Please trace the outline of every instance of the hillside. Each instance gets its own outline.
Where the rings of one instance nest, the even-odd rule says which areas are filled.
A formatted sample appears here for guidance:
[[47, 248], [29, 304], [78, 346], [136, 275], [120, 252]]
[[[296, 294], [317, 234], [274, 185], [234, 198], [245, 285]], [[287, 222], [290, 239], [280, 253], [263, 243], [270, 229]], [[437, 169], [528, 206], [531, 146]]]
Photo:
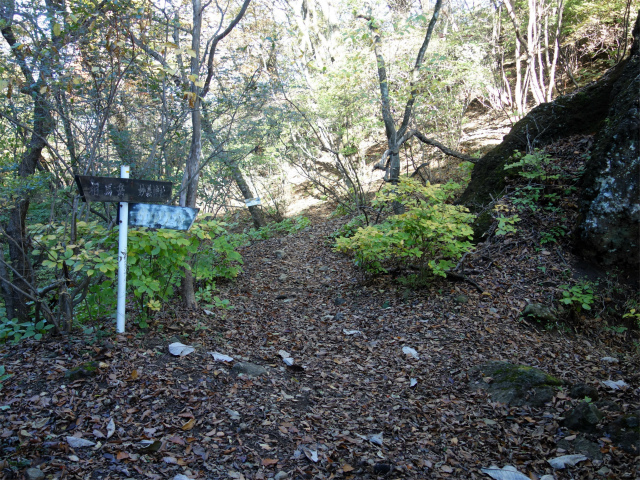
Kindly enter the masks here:
[[[607, 327], [596, 313], [608, 305], [593, 305], [593, 311], [532, 324], [520, 316], [527, 303], [550, 304], [565, 283], [586, 275], [562, 241], [541, 249], [533, 235], [533, 217], [524, 219], [516, 234], [488, 237], [463, 263], [464, 273], [475, 283], [440, 280], [427, 289], [408, 290], [386, 275], [363, 282], [348, 257], [335, 253], [326, 238], [347, 221], [315, 215], [311, 226], [296, 234], [253, 243], [242, 250], [244, 270], [235, 282], [222, 286], [219, 295], [230, 300], [231, 309], [183, 311], [177, 305], [166, 308], [144, 332], [130, 322], [127, 334], [114, 336], [106, 332], [6, 346], [0, 351], [9, 374], [0, 393], [2, 467], [6, 478], [200, 478], [204, 479], [455, 478], [490, 478], [482, 469], [512, 466], [528, 478], [636, 478], [638, 474], [639, 357], [637, 331]], [[528, 367], [510, 367], [507, 384], [499, 370], [472, 370], [495, 360]], [[170, 354], [169, 345], [178, 341], [196, 349], [183, 357]], [[565, 469], [553, 468], [549, 461], [572, 454]], [[618, 287], [601, 277], [597, 292]], [[216, 361], [210, 352], [231, 356], [231, 362]], [[532, 374], [531, 366], [549, 375]], [[293, 358], [289, 367], [282, 357]]]

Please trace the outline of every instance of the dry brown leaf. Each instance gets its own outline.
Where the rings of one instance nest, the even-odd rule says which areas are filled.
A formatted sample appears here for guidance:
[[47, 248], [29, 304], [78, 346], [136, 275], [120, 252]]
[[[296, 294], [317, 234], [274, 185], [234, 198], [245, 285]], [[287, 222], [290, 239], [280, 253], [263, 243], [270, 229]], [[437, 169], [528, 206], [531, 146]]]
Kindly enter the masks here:
[[191, 430], [195, 425], [196, 421], [195, 418], [193, 418], [190, 420], [180, 428], [184, 431], [186, 431]]

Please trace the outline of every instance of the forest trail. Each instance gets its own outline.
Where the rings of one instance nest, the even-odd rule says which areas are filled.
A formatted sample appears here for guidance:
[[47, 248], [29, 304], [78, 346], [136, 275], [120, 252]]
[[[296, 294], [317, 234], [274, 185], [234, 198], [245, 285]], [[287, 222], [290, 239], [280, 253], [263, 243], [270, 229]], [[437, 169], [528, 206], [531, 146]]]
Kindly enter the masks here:
[[[575, 433], [560, 425], [566, 411], [583, 399], [569, 397], [570, 384], [592, 385], [609, 405], [604, 421], [611, 422], [637, 409], [638, 357], [586, 336], [535, 329], [517, 320], [526, 301], [544, 301], [552, 287], [541, 285], [540, 262], [546, 262], [550, 270], [568, 258], [558, 249], [533, 253], [523, 238], [486, 246], [492, 262], [470, 257], [481, 294], [472, 285], [441, 280], [428, 290], [408, 291], [383, 277], [363, 287], [349, 258], [332, 251], [325, 238], [345, 220], [321, 221], [294, 235], [255, 243], [243, 249], [244, 271], [235, 282], [221, 287], [220, 297], [229, 299], [234, 308], [209, 313], [166, 311], [148, 333], [135, 330], [94, 345], [91, 340], [28, 342], [2, 351], [6, 367], [13, 375], [0, 392], [0, 405], [7, 405], [0, 432], [3, 458], [63, 478], [155, 478], [264, 479], [388, 478], [490, 478], [480, 468], [513, 466], [525, 475], [553, 475], [557, 478], [591, 478], [598, 471], [606, 478], [637, 478], [638, 460], [599, 434]], [[493, 359], [536, 367], [568, 383], [543, 407], [511, 407], [492, 401], [483, 390], [470, 389], [468, 370]], [[547, 461], [586, 447], [591, 448], [590, 458], [564, 470], [554, 470]], [[101, 362], [95, 378], [65, 379], [66, 370], [92, 360]], [[169, 354], [168, 345], [176, 340], [196, 348], [183, 358]], [[79, 436], [97, 445], [69, 449], [67, 436]], [[613, 391], [600, 382], [623, 379], [631, 387]], [[234, 357], [234, 363], [216, 362], [209, 351]], [[282, 349], [294, 360], [294, 367], [284, 364]], [[259, 376], [236, 375], [247, 368]]]

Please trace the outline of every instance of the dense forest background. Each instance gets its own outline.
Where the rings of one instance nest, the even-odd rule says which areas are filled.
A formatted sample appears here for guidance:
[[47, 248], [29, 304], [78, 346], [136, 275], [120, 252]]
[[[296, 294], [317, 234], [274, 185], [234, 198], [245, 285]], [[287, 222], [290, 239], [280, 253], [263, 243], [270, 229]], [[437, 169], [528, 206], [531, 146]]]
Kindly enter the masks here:
[[[250, 235], [257, 239], [268, 230], [305, 228], [305, 218], [291, 218], [294, 202], [332, 201], [338, 215], [375, 212], [374, 195], [383, 183], [396, 186], [401, 176], [416, 176], [435, 184], [453, 180], [464, 185], [475, 162], [502, 138], [487, 130], [464, 128], [472, 119], [507, 130], [532, 108], [591, 83], [628, 56], [637, 5], [630, 0], [439, 1], [435, 2], [288, 1], [200, 2], [4, 0], [0, 3], [0, 25], [3, 37], [0, 60], [0, 317], [4, 337], [39, 336], [49, 329], [70, 330], [73, 323], [108, 318], [114, 306], [116, 204], [82, 203], [74, 183], [74, 175], [119, 176], [120, 165], [131, 166], [131, 178], [173, 181], [175, 205], [199, 207], [201, 220], [189, 234], [142, 230], [131, 233], [129, 259], [133, 291], [140, 318], [147, 318], [180, 291], [186, 306], [225, 301], [213, 295], [216, 280], [237, 276], [242, 259], [235, 250]], [[248, 209], [254, 228], [232, 232], [228, 225], [243, 220]], [[260, 197], [262, 205], [245, 208], [243, 200]], [[396, 199], [395, 212], [403, 206]]]

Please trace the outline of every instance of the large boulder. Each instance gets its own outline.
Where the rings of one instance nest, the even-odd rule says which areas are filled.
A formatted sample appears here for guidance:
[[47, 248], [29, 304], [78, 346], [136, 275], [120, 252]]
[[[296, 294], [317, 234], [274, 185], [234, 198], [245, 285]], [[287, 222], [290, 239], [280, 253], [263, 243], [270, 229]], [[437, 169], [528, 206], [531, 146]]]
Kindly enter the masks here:
[[[640, 102], [638, 95], [640, 88], [640, 14], [633, 29], [634, 39], [630, 56], [608, 71], [598, 80], [569, 94], [535, 107], [513, 127], [502, 143], [486, 154], [476, 163], [468, 186], [458, 201], [479, 212], [505, 189], [505, 175], [504, 166], [516, 150], [524, 151], [534, 148], [541, 148], [563, 138], [579, 134], [596, 134], [594, 145], [581, 182], [584, 192], [581, 207], [582, 213], [576, 236], [578, 251], [594, 262], [603, 266], [616, 266], [636, 277], [640, 269], [639, 231], [640, 227], [639, 178], [640, 162], [638, 155], [640, 144]], [[473, 227], [477, 239], [489, 223], [480, 221]]]
[[616, 266], [636, 277], [640, 269], [640, 128], [640, 23], [640, 15], [633, 30], [634, 40], [629, 60], [625, 63], [623, 72], [612, 89], [609, 112], [603, 127], [596, 136], [591, 156], [581, 182], [583, 189], [582, 219], [578, 228], [577, 247], [581, 254], [604, 267]]

